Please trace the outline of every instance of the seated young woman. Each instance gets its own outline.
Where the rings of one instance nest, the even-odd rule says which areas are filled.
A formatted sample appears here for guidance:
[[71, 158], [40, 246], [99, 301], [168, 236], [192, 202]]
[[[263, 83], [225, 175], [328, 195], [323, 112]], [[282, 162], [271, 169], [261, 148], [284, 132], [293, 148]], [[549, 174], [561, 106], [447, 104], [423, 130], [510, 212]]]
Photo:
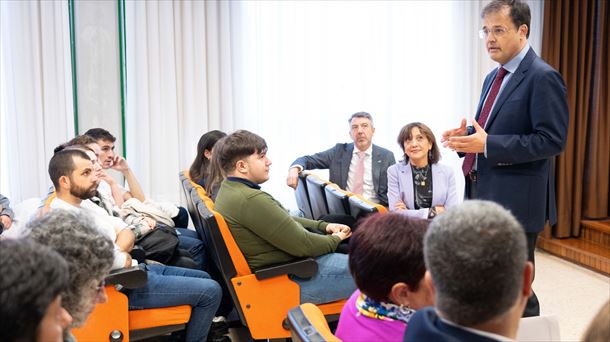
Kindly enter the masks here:
[[209, 193], [212, 189], [208, 188], [210, 184], [210, 165], [213, 153], [213, 147], [218, 141], [228, 134], [218, 130], [212, 130], [202, 135], [197, 145], [197, 152], [196, 157], [189, 170], [190, 177], [193, 181], [201, 186]]
[[439, 163], [440, 155], [438, 145], [432, 132], [429, 127], [422, 123], [415, 122], [406, 125], [401, 129], [397, 141], [404, 152], [404, 159], [388, 168], [388, 192], [389, 210], [420, 218], [432, 218], [446, 209], [459, 203], [456, 188], [454, 172], [450, 167]]
[[372, 215], [360, 224], [360, 228], [352, 236], [350, 244], [349, 267], [358, 289], [353, 293], [343, 308], [335, 335], [345, 341], [401, 341], [412, 315], [421, 308], [433, 305], [433, 291], [424, 278], [426, 270], [423, 255], [423, 240], [429, 221], [410, 217], [394, 213]]

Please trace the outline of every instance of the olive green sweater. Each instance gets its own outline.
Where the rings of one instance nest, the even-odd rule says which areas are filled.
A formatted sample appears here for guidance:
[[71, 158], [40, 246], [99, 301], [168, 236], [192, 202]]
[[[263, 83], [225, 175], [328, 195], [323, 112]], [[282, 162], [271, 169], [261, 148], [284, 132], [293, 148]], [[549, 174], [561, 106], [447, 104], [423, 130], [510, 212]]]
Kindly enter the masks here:
[[251, 268], [255, 270], [267, 265], [290, 261], [296, 258], [309, 257], [314, 257], [334, 252], [341, 240], [338, 236], [327, 235], [325, 230], [328, 223], [290, 216], [280, 203], [267, 193], [250, 187], [240, 182], [225, 180], [220, 187], [215, 203], [215, 208], [225, 219], [232, 234]]

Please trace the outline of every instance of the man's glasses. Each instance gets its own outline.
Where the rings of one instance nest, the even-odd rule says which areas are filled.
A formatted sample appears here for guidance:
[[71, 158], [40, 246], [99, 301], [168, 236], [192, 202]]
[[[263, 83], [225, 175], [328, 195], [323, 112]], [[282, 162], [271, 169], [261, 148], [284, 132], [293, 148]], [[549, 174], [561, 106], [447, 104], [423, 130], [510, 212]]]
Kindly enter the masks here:
[[479, 30], [479, 37], [482, 39], [487, 39], [490, 34], [494, 34], [492, 35], [497, 38], [504, 36], [508, 31], [509, 30], [507, 28], [500, 26], [499, 26], [488, 29], [486, 28]]

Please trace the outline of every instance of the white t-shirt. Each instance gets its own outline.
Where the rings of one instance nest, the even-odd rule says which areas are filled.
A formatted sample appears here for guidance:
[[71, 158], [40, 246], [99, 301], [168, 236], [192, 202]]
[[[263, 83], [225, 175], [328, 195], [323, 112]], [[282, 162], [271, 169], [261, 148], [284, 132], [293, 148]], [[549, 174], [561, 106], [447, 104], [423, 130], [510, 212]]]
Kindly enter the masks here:
[[[110, 185], [104, 180], [100, 180], [100, 182], [97, 189], [99, 193], [107, 199], [113, 206], [115, 210], [118, 210], [114, 197], [112, 195], [112, 190]], [[119, 184], [119, 188], [125, 192], [128, 190], [123, 187], [122, 188]]]
[[50, 204], [50, 209], [62, 209], [74, 212], [78, 212], [80, 211], [93, 218], [97, 229], [111, 240], [114, 246], [114, 259], [112, 269], [124, 268], [127, 258], [116, 243], [116, 238], [118, 233], [127, 227], [126, 223], [119, 219], [108, 215], [104, 210], [88, 200], [81, 201], [81, 207], [77, 207], [66, 202], [56, 197]]

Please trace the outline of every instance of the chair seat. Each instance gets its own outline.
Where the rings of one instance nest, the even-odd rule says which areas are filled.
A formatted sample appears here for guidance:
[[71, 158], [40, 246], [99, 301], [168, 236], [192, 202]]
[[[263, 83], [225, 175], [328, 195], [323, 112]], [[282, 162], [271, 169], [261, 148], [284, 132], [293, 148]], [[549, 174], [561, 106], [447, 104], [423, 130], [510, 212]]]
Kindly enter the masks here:
[[129, 310], [129, 330], [137, 330], [161, 326], [184, 324], [188, 322], [191, 314], [191, 306], [187, 305], [183, 305], [179, 306], [159, 308], [140, 310]]

